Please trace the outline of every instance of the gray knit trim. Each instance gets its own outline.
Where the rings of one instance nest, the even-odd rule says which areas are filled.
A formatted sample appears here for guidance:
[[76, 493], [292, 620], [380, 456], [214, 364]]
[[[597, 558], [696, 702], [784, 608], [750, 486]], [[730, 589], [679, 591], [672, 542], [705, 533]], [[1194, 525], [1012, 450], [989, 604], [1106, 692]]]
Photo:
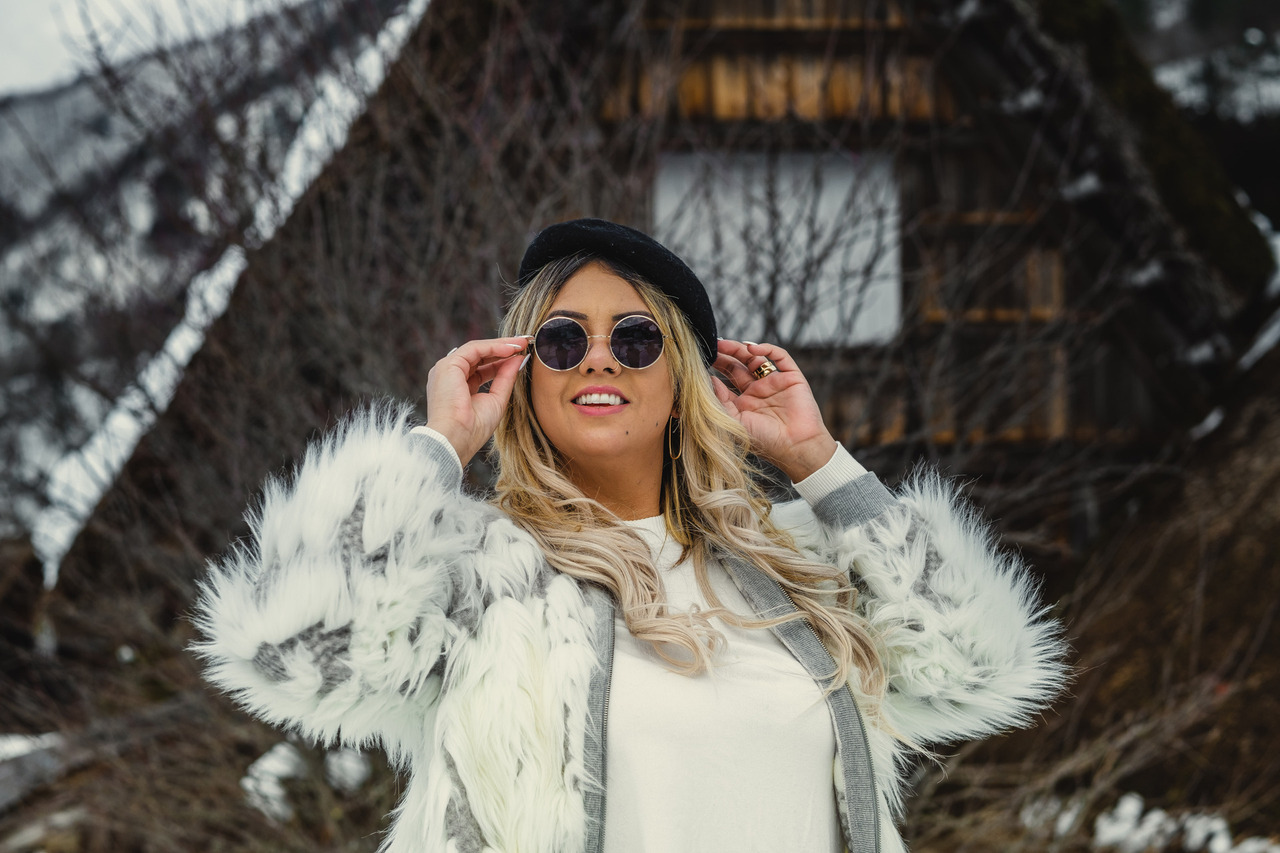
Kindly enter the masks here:
[[872, 520], [897, 503], [897, 499], [879, 480], [874, 473], [868, 472], [838, 488], [819, 501], [812, 509], [819, 520], [828, 525], [842, 530]]
[[584, 806], [587, 820], [584, 853], [599, 853], [603, 848], [604, 837], [606, 766], [606, 733], [608, 696], [614, 651], [615, 609], [611, 594], [595, 585], [583, 584], [583, 594], [594, 615], [594, 644], [599, 659], [590, 679], [587, 707], [598, 712], [598, 718], [588, 717], [584, 745], [584, 768], [588, 786], [584, 793]]
[[442, 486], [450, 490], [456, 490], [461, 487], [463, 472], [454, 450], [433, 436], [423, 433], [408, 433], [409, 440], [415, 448], [437, 464], [437, 479]]
[[[877, 853], [880, 849], [879, 814], [871, 756], [861, 715], [849, 688], [846, 684], [826, 694], [825, 698], [832, 718], [844, 783], [844, 797], [837, 798], [848, 853]], [[728, 557], [724, 563], [746, 599], [761, 618], [769, 618], [796, 612], [796, 606], [778, 583], [740, 558]], [[812, 627], [803, 619], [793, 619], [770, 629], [822, 688], [830, 685], [836, 664]]]

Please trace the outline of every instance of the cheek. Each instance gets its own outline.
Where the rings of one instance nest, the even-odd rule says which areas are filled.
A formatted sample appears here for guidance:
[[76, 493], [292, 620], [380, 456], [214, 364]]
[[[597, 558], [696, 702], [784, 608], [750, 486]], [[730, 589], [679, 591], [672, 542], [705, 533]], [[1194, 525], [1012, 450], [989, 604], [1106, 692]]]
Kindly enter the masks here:
[[544, 367], [537, 365], [541, 369], [531, 373], [529, 399], [533, 417], [545, 435], [554, 442], [563, 437], [561, 428], [567, 415], [561, 403], [561, 396], [565, 393], [564, 380], [560, 375], [552, 373]]
[[531, 383], [529, 397], [532, 410], [535, 417], [540, 423], [545, 423], [544, 416], [550, 413], [549, 400], [550, 392], [545, 382], [541, 382], [531, 378]]
[[664, 378], [658, 385], [653, 396], [654, 402], [652, 409], [652, 415], [659, 425], [665, 428], [668, 420], [677, 413], [673, 385], [669, 378]]

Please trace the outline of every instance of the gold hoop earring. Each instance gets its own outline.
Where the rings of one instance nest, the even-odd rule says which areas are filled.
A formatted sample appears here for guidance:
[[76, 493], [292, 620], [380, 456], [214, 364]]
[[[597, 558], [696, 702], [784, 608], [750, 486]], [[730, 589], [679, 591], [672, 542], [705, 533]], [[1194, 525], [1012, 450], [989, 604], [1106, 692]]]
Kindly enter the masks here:
[[[667, 444], [669, 457], [674, 461], [679, 459], [683, 451], [683, 437], [679, 425], [679, 419], [674, 417], [670, 419], [667, 437]], [[678, 448], [673, 448], [672, 435], [673, 432], [680, 432], [680, 437], [678, 440]]]

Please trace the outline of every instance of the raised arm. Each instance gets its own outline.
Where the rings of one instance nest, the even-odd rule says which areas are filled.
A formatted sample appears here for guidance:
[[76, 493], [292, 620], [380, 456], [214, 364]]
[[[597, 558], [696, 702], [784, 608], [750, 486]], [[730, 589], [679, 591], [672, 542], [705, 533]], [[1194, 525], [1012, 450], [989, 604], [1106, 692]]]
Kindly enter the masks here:
[[[193, 647], [207, 663], [207, 677], [256, 716], [322, 742], [342, 741], [359, 744], [378, 739], [394, 752], [412, 732], [406, 719], [411, 705], [424, 712], [439, 692], [442, 659], [457, 636], [475, 583], [470, 557], [489, 518], [485, 509], [460, 495], [461, 467], [446, 445], [408, 435], [405, 410], [375, 409], [355, 413], [307, 452], [291, 481], [271, 480], [251, 521], [251, 537], [211, 565], [195, 615], [205, 638]], [[405, 721], [406, 731], [395, 731], [396, 721]]]
[[[207, 661], [207, 677], [261, 719], [296, 730], [316, 741], [361, 744], [377, 740], [394, 755], [414, 746], [427, 730], [425, 718], [438, 694], [449, 650], [476, 626], [484, 602], [530, 582], [538, 564], [537, 546], [494, 508], [461, 494], [462, 464], [453, 441], [444, 435], [410, 433], [407, 407], [380, 406], [357, 412], [309, 449], [291, 480], [271, 479], [251, 520], [251, 537], [212, 564], [195, 613], [205, 638], [192, 648]], [[482, 418], [457, 434], [479, 434], [505, 403], [505, 396], [479, 391], [482, 382], [508, 383], [520, 361], [510, 340], [471, 342], [436, 365], [446, 379], [434, 383], [437, 400], [461, 388], [449, 403], [463, 410], [471, 398]], [[500, 565], [486, 555], [505, 553]]]
[[[882, 644], [889, 690], [883, 709], [898, 732], [920, 742], [972, 738], [1024, 723], [1055, 696], [1066, 680], [1060, 627], [1046, 616], [1028, 571], [1017, 558], [998, 549], [990, 529], [945, 479], [921, 471], [893, 494], [840, 448], [826, 429], [807, 382], [784, 348], [721, 340], [716, 368], [732, 382], [738, 393], [714, 379], [721, 403], [751, 434], [754, 448], [790, 476], [807, 499], [775, 509], [775, 521], [820, 558], [841, 568], [863, 592], [857, 606]], [[767, 358], [777, 371], [758, 370]]]
[[1060, 625], [1047, 617], [1028, 570], [1016, 557], [997, 548], [989, 527], [946, 479], [922, 470], [892, 493], [841, 450], [828, 467], [797, 487], [813, 501], [812, 510], [802, 500], [778, 509], [778, 521], [793, 530], [800, 544], [846, 572], [861, 592], [856, 607], [882, 642], [888, 689], [884, 710], [899, 732], [922, 743], [979, 737], [1027, 723], [1033, 713], [1048, 704], [1062, 688], [1065, 676]]

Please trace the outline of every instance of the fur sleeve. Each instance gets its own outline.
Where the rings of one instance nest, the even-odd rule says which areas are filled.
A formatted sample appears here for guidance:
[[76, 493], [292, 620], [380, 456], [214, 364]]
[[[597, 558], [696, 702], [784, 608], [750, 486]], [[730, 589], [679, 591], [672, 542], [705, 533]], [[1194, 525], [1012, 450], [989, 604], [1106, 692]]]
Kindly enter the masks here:
[[[521, 575], [527, 580], [536, 569], [537, 550], [498, 511], [460, 493], [461, 471], [455, 457], [435, 439], [407, 435], [408, 407], [377, 406], [355, 413], [308, 450], [291, 481], [269, 480], [257, 512], [250, 516], [251, 537], [211, 565], [195, 614], [204, 639], [193, 646], [207, 664], [207, 677], [252, 713], [273, 724], [291, 728], [318, 742], [379, 743], [396, 756], [423, 735], [424, 718], [438, 694], [449, 649], [476, 624], [484, 600]], [[481, 547], [485, 540], [505, 546], [509, 560], [505, 571], [487, 571]]]
[[999, 551], [987, 525], [946, 480], [929, 471], [910, 478], [894, 497], [869, 473], [820, 501], [807, 520], [802, 509], [790, 504], [780, 517], [802, 544], [848, 573], [861, 591], [857, 606], [880, 641], [889, 688], [883, 707], [890, 723], [904, 736], [921, 743], [974, 738], [1028, 723], [1032, 714], [1052, 700], [1065, 683], [1064, 646], [1059, 625], [1046, 617], [1027, 569], [1015, 556]]

